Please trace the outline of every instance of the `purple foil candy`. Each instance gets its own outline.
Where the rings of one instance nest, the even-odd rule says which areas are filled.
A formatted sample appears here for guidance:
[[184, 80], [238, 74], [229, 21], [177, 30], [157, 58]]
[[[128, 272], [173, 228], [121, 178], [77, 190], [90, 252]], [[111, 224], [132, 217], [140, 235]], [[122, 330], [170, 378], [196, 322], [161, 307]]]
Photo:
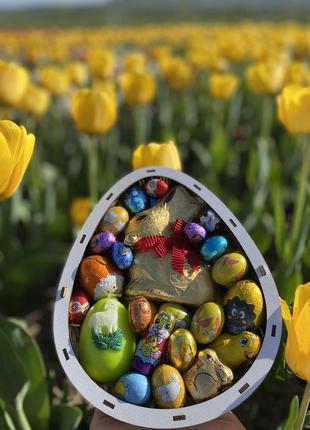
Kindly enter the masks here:
[[206, 235], [206, 230], [200, 225], [196, 223], [187, 223], [184, 228], [184, 233], [190, 242], [194, 243], [199, 243], [203, 241], [205, 239]]
[[90, 245], [90, 249], [93, 253], [98, 254], [102, 253], [109, 249], [116, 241], [116, 239], [113, 233], [109, 231], [105, 231], [107, 232], [102, 232], [95, 235], [92, 239]]

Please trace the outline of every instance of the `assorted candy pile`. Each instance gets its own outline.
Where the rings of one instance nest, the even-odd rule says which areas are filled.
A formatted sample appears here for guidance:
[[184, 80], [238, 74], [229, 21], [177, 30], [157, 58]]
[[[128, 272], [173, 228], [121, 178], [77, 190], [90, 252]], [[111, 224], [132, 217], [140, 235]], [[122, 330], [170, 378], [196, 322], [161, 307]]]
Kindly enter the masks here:
[[78, 331], [76, 354], [83, 368], [91, 378], [121, 400], [138, 405], [163, 408], [175, 408], [206, 400], [215, 396], [241, 377], [252, 363], [259, 351], [264, 327], [264, 299], [254, 271], [243, 254], [239, 244], [219, 216], [200, 199], [183, 186], [163, 178], [151, 178], [136, 184], [125, 191], [103, 216], [81, 262], [70, 303], [69, 320], [71, 331]]

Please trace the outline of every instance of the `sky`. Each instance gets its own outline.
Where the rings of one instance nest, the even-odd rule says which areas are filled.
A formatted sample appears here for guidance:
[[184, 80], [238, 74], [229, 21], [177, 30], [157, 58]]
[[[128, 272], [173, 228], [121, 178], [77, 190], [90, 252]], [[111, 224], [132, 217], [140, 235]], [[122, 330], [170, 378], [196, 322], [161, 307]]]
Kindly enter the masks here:
[[60, 6], [81, 6], [81, 5], [85, 6], [98, 5], [103, 4], [107, 2], [107, 0], [0, 0], [0, 10], [19, 9], [19, 8], [24, 9], [26, 8], [51, 6], [55, 7]]

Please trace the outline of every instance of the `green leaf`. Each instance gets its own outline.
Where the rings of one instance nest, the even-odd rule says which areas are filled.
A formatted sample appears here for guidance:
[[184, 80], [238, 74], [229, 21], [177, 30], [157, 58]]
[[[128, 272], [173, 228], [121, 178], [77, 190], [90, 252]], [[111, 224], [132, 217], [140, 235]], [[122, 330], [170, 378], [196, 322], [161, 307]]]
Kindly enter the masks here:
[[217, 172], [221, 172], [227, 164], [229, 158], [229, 154], [230, 150], [229, 145], [227, 133], [223, 128], [217, 128], [213, 135], [211, 140], [209, 144], [209, 150], [212, 160], [212, 166]]
[[73, 430], [77, 429], [81, 421], [82, 417], [82, 412], [78, 407], [65, 405], [57, 405], [52, 408], [51, 415], [50, 425], [49, 430]]
[[254, 142], [249, 142], [249, 144], [251, 144], [249, 151], [249, 158], [247, 163], [246, 174], [246, 183], [249, 190], [254, 190], [256, 184], [257, 176], [257, 170], [258, 156], [256, 147], [254, 146]]
[[289, 304], [293, 303], [296, 289], [299, 285], [303, 283], [303, 278], [302, 273], [301, 271], [297, 269], [291, 276], [285, 277], [281, 284], [280, 286], [279, 284], [280, 296]]
[[28, 382], [30, 387], [25, 395], [23, 407], [28, 420], [33, 430], [47, 430], [50, 412], [50, 404], [45, 366], [39, 349], [37, 344], [20, 324], [14, 321], [1, 319], [0, 322], [0, 364], [2, 371], [2, 376], [0, 379], [0, 396], [5, 401], [6, 407], [13, 419], [12, 410], [16, 415], [16, 400], [21, 391]]
[[0, 429], [3, 430], [16, 430], [16, 428], [11, 417], [10, 416], [5, 406], [4, 400], [0, 399]]
[[296, 421], [298, 416], [299, 406], [299, 400], [297, 395], [295, 395], [292, 399], [290, 405], [288, 418], [287, 419], [283, 426], [283, 430], [292, 430]]
[[280, 381], [284, 381], [286, 380], [288, 375], [287, 373], [287, 369], [285, 357], [285, 344], [283, 341], [280, 345], [278, 353], [275, 361], [273, 367], [272, 372], [275, 378], [276, 379]]

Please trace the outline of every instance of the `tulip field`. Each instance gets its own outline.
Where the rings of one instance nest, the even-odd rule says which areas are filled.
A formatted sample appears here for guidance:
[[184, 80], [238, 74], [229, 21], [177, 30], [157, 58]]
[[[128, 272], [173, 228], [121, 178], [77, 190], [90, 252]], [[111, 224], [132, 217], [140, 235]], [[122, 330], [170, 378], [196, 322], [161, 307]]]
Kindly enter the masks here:
[[[150, 165], [160, 165], [184, 171], [202, 183], [221, 199], [243, 224], [259, 248], [272, 272], [281, 298], [292, 308], [296, 288], [310, 279], [310, 194], [310, 26], [292, 22], [264, 23], [245, 22], [237, 24], [163, 24], [134, 27], [102, 27], [68, 29], [0, 30], [0, 317], [0, 364], [6, 375], [0, 383], [0, 430], [87, 429], [93, 410], [65, 379], [54, 351], [50, 323], [57, 283], [72, 243], [95, 203], [115, 182], [131, 170]], [[234, 412], [248, 429], [302, 429], [297, 411], [307, 410], [306, 399], [298, 409], [298, 394], [301, 401], [306, 381], [310, 381], [310, 345], [308, 333], [303, 346], [288, 352], [287, 332], [284, 328], [279, 354], [271, 372], [258, 390]], [[294, 330], [309, 331], [309, 311]], [[39, 395], [28, 381], [41, 383]], [[16, 375], [11, 387], [9, 375]], [[310, 416], [306, 416], [305, 425], [310, 425]]]

